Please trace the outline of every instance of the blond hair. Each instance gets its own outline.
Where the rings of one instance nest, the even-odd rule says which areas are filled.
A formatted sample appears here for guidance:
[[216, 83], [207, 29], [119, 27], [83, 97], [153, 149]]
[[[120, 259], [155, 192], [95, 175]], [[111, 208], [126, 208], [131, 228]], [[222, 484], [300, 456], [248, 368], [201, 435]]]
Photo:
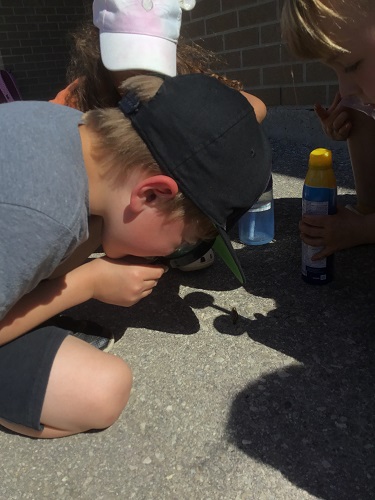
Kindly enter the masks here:
[[322, 28], [322, 22], [328, 20], [332, 25], [345, 26], [345, 24], [356, 22], [360, 16], [365, 17], [373, 6], [374, 0], [285, 0], [282, 11], [281, 18], [281, 25], [282, 37], [294, 55], [304, 59], [313, 59], [318, 58], [325, 59], [329, 59], [332, 55], [340, 53], [348, 53], [347, 49], [343, 47], [333, 38], [331, 34]]
[[[147, 146], [134, 129], [130, 121], [119, 108], [92, 109], [84, 114], [82, 121], [95, 136], [93, 147], [93, 154], [100, 163], [103, 170], [103, 174], [111, 177], [116, 185], [125, 182], [128, 175], [136, 169], [151, 176], [164, 173], [154, 159]], [[173, 199], [162, 202], [159, 209], [165, 213], [170, 213], [171, 217], [185, 219], [188, 223], [193, 224], [198, 240], [212, 239], [217, 235], [217, 231], [210, 219], [205, 215], [187, 198], [180, 191]], [[121, 92], [125, 94], [130, 91], [135, 93], [141, 101], [145, 102], [153, 98], [164, 81], [160, 77], [141, 75], [127, 79], [121, 86]]]

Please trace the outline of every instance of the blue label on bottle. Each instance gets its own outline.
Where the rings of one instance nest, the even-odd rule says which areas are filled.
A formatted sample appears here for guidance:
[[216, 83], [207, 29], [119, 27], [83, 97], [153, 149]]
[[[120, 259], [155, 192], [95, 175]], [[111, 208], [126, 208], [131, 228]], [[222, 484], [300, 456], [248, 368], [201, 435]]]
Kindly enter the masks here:
[[336, 188], [323, 188], [311, 187], [305, 184], [304, 183], [303, 190], [303, 204], [306, 206], [303, 206], [303, 213], [307, 213], [313, 215], [331, 215], [336, 213], [336, 202], [337, 192]]
[[[319, 252], [324, 247], [313, 247], [302, 242], [302, 275], [304, 279], [310, 283], [319, 284], [327, 283], [332, 280], [333, 272], [333, 255], [316, 261], [312, 260], [313, 255]], [[336, 188], [322, 188], [312, 187], [304, 184], [303, 188], [302, 207], [302, 213], [312, 215], [332, 215], [336, 213], [336, 202], [337, 192]]]

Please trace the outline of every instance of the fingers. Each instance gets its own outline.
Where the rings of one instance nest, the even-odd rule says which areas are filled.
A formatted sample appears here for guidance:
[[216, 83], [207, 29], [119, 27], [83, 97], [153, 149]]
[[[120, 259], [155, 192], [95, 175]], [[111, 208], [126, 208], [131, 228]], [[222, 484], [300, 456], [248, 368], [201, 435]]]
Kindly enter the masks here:
[[341, 206], [337, 206], [337, 214], [331, 215], [314, 216], [304, 214], [299, 224], [300, 238], [307, 244], [315, 248], [317, 252], [312, 260], [318, 260], [328, 256], [339, 250], [352, 247], [366, 243], [373, 242], [373, 231], [371, 231], [371, 237], [367, 229], [368, 225], [365, 216], [358, 215], [347, 209]]
[[314, 110], [320, 119], [321, 120], [325, 120], [329, 115], [328, 111], [320, 104], [318, 103], [316, 103], [314, 107]]
[[331, 105], [328, 109], [328, 112], [329, 114], [333, 112], [334, 111], [341, 101], [341, 96], [339, 92], [337, 92]]
[[137, 294], [137, 295], [133, 300], [131, 305], [134, 305], [151, 294], [154, 290], [154, 289], [159, 283], [159, 279], [154, 279], [156, 280], [149, 280], [142, 282], [144, 283], [143, 290]]
[[304, 214], [299, 224], [300, 225], [300, 229], [301, 231], [313, 228], [318, 228], [323, 229], [327, 224], [329, 220], [327, 215], [312, 215]]
[[303, 242], [312, 247], [316, 247], [317, 251], [311, 258], [312, 261], [320, 260], [334, 253], [335, 249], [329, 246], [325, 246], [324, 239], [322, 236], [313, 236], [310, 234], [300, 232], [300, 237]]
[[300, 237], [304, 243], [314, 247], [321, 247], [324, 243], [323, 237], [321, 236], [313, 236], [310, 234], [300, 232]]
[[336, 249], [336, 247], [330, 243], [332, 218], [336, 216], [314, 216], [304, 215], [299, 223], [300, 237], [304, 243], [312, 247], [317, 247], [317, 252], [312, 257], [313, 262], [314, 261], [320, 260], [332, 254]]
[[103, 302], [125, 307], [133, 305], [143, 298], [149, 295], [157, 285], [160, 279], [166, 271], [167, 267], [163, 265], [154, 265], [146, 263], [140, 264], [131, 264], [123, 260], [114, 260], [105, 257], [95, 260], [85, 265], [94, 270], [90, 273], [93, 292], [91, 297]]
[[327, 257], [333, 253], [333, 250], [330, 250], [329, 247], [324, 247], [323, 249], [319, 251], [311, 257], [312, 262], [313, 261], [317, 261]]
[[[340, 141], [346, 140], [349, 137], [352, 125], [349, 121], [344, 120], [348, 118], [346, 112], [341, 113], [338, 118], [338, 123], [336, 123], [336, 119], [332, 125], [328, 127], [326, 132], [328, 136], [330, 136], [333, 140]], [[345, 122], [341, 126], [339, 122]]]
[[158, 258], [151, 258], [139, 257], [129, 255], [119, 260], [124, 263], [130, 264], [136, 266], [148, 267], [150, 269], [163, 269], [165, 273], [166, 272], [167, 272], [169, 268], [166, 264], [162, 263], [159, 262]]
[[337, 116], [337, 114], [341, 112], [341, 108], [339, 106], [340, 100], [341, 102], [341, 97], [339, 93], [337, 93], [332, 103], [327, 110], [320, 103], [316, 103], [314, 106], [314, 110], [318, 116], [321, 120], [324, 120], [328, 118], [333, 115]]
[[336, 131], [338, 131], [344, 127], [349, 123], [350, 123], [349, 119], [349, 115], [347, 111], [341, 111], [338, 115], [334, 115], [334, 118], [332, 124], [332, 128]]
[[352, 128], [352, 124], [350, 120], [348, 112], [340, 107], [341, 95], [337, 93], [330, 107], [326, 109], [319, 103], [315, 103], [314, 109], [321, 122], [323, 129], [327, 136], [336, 141], [342, 141], [347, 139]]
[[321, 247], [325, 245], [325, 240], [326, 230], [325, 225], [327, 218], [326, 216], [321, 217], [317, 216], [307, 216], [305, 214], [299, 224], [300, 237], [304, 243], [314, 247]]

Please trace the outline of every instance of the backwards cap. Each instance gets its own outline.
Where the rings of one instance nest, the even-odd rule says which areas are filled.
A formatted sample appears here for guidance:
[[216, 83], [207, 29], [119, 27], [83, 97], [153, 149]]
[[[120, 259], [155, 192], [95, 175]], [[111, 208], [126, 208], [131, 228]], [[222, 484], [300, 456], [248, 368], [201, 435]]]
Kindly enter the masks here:
[[180, 32], [182, 13], [181, 9], [190, 10], [195, 6], [195, 0], [93, 0], [93, 22], [100, 32], [100, 42], [101, 56], [104, 66], [110, 71], [133, 70], [145, 70], [172, 76], [176, 75], [176, 47]]
[[269, 180], [271, 171], [271, 149], [256, 118], [253, 108], [241, 93], [219, 82], [216, 78], [200, 74], [178, 75], [173, 78], [167, 77], [154, 97], [146, 102], [140, 102], [133, 92], [128, 92], [119, 103], [119, 107], [131, 121], [134, 128], [146, 144], [162, 171], [176, 181], [180, 189], [214, 224], [220, 234], [213, 247], [243, 284], [245, 277], [227, 233], [244, 213], [250, 208], [263, 192]]

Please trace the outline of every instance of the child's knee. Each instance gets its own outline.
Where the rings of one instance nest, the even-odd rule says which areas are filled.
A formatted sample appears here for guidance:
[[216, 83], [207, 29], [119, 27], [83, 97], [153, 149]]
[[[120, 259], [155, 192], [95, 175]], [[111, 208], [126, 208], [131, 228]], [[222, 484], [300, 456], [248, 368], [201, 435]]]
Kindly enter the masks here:
[[97, 375], [95, 382], [95, 390], [92, 392], [90, 405], [92, 412], [92, 428], [100, 429], [109, 427], [117, 420], [128, 402], [132, 385], [132, 373], [130, 368], [121, 358], [110, 355], [111, 359], [100, 371]]

